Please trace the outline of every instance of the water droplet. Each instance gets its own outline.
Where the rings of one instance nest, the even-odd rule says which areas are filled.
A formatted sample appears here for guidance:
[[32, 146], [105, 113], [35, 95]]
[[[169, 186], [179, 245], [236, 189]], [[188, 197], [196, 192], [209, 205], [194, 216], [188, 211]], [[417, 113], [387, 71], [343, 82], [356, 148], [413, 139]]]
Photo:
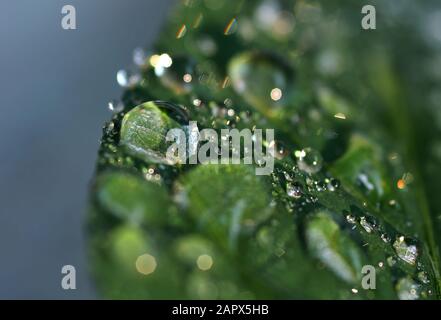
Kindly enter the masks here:
[[371, 233], [374, 229], [374, 225], [369, 222], [366, 217], [361, 217], [360, 220], [360, 224], [364, 229], [366, 232]]
[[[105, 128], [106, 133], [108, 134], [112, 134], [115, 127], [115, 123], [112, 121], [111, 120]], [[109, 147], [111, 146], [114, 147], [114, 145], [110, 144]]]
[[314, 181], [315, 186], [316, 190], [316, 191], [320, 192], [328, 190], [327, 189], [327, 183], [324, 181]]
[[201, 100], [196, 98], [196, 99], [193, 100], [193, 105], [198, 107], [201, 106], [202, 102]]
[[418, 281], [419, 279], [422, 283], [427, 284], [430, 282], [428, 276], [426, 272], [422, 271], [421, 271], [417, 274], [418, 278]]
[[281, 59], [272, 55], [264, 53], [248, 52], [235, 56], [230, 62], [228, 66], [228, 74], [231, 79], [232, 85], [235, 91], [243, 96], [247, 103], [263, 112], [268, 113], [275, 107], [282, 106], [292, 92], [292, 83], [293, 73], [291, 68]]
[[320, 153], [317, 151], [311, 148], [305, 148], [304, 150], [298, 151], [295, 152], [295, 156], [297, 159], [297, 164], [300, 169], [310, 174], [316, 173], [321, 170], [323, 163], [323, 159]]
[[383, 242], [388, 243], [391, 241], [390, 235], [389, 237], [387, 234], [383, 233], [384, 234], [380, 234], [382, 235], [380, 236]]
[[388, 205], [393, 208], [397, 207], [397, 205], [398, 205], [396, 200], [392, 199], [388, 202]]
[[120, 144], [126, 148], [131, 154], [149, 162], [155, 162], [172, 164], [178, 159], [169, 159], [166, 153], [170, 143], [166, 142], [166, 135], [169, 130], [175, 128], [181, 128], [180, 124], [169, 116], [177, 114], [175, 112], [179, 107], [170, 108], [174, 104], [157, 101], [150, 101], [134, 108], [125, 115], [122, 121], [120, 136]]
[[418, 256], [418, 250], [416, 246], [412, 244], [408, 244], [404, 236], [401, 236], [397, 237], [393, 244], [393, 246], [399, 258], [408, 263], [412, 265], [414, 265]]
[[330, 191], [335, 191], [340, 185], [340, 181], [337, 179], [331, 178], [333, 179], [327, 179], [327, 189]]
[[421, 286], [415, 282], [412, 278], [408, 277], [404, 277], [406, 278], [402, 278], [397, 282], [396, 287], [397, 294], [399, 299], [402, 300], [415, 300], [419, 299], [420, 294]]
[[274, 140], [273, 140], [267, 145], [272, 148], [274, 148], [269, 150], [274, 150], [274, 152], [270, 151], [270, 154], [277, 159], [281, 160], [282, 159], [286, 157], [289, 153], [289, 152], [284, 143], [280, 141]]
[[353, 224], [357, 223], [356, 222], [356, 218], [352, 215], [348, 214], [350, 215], [346, 215], [346, 219], [348, 223]]
[[288, 196], [293, 198], [298, 199], [302, 196], [302, 187], [299, 183], [295, 182], [294, 183], [288, 182], [286, 185], [286, 191]]

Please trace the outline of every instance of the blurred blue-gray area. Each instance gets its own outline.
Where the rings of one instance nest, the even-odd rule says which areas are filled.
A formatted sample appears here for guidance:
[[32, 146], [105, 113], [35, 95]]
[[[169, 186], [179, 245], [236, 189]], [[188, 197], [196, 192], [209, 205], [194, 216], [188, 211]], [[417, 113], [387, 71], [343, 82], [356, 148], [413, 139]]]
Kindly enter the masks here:
[[[148, 46], [152, 44], [172, 4], [172, 0], [0, 0], [0, 196], [0, 298], [55, 298], [59, 299], [96, 298], [88, 270], [84, 230], [88, 185], [93, 174], [102, 125], [110, 116], [106, 102], [120, 96], [122, 91], [114, 79], [118, 69], [130, 65], [133, 49], [140, 46]], [[61, 25], [61, 8], [68, 3], [76, 8], [78, 30], [62, 30]], [[67, 264], [76, 266], [77, 290], [63, 290], [61, 286], [61, 267]]]

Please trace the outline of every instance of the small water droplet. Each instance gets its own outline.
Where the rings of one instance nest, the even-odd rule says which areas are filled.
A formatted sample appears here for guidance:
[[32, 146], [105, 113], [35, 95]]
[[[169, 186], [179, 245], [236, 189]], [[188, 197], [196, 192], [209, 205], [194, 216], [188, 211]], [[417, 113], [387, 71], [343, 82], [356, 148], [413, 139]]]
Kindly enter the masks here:
[[346, 219], [348, 223], [353, 224], [357, 223], [356, 222], [356, 218], [352, 215], [348, 214], [347, 216], [346, 214]]
[[288, 196], [293, 198], [298, 199], [302, 196], [302, 187], [299, 183], [295, 182], [293, 183], [289, 182], [286, 184], [286, 188], [287, 194]]
[[422, 283], [427, 284], [430, 282], [428, 276], [426, 272], [422, 271], [420, 271], [417, 276], [418, 276], [418, 278]]
[[374, 225], [369, 222], [366, 217], [361, 217], [360, 220], [360, 224], [364, 229], [366, 232], [371, 233], [374, 229]]
[[337, 179], [331, 178], [333, 179], [328, 179], [327, 182], [327, 189], [330, 191], [335, 191], [340, 185], [340, 181]]
[[380, 236], [383, 242], [388, 243], [392, 240], [391, 239], [387, 234], [383, 233], [384, 234], [380, 234], [382, 235]]

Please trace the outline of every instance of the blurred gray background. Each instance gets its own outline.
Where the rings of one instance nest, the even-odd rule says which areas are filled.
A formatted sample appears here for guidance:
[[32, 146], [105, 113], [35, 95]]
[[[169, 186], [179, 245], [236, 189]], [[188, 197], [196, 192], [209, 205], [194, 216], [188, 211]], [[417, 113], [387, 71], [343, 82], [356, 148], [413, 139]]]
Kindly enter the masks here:
[[[88, 184], [93, 174], [102, 124], [111, 117], [106, 105], [109, 100], [120, 97], [122, 92], [115, 80], [116, 71], [130, 64], [134, 47], [151, 45], [173, 4], [172, 0], [0, 0], [0, 242], [0, 299], [31, 298], [87, 299], [97, 297], [89, 275], [85, 252], [84, 223]], [[64, 291], [61, 287], [61, 267], [67, 264], [75, 265], [77, 273], [77, 289]], [[61, 25], [61, 8], [67, 4], [74, 5], [77, 13], [77, 30], [62, 30]]]

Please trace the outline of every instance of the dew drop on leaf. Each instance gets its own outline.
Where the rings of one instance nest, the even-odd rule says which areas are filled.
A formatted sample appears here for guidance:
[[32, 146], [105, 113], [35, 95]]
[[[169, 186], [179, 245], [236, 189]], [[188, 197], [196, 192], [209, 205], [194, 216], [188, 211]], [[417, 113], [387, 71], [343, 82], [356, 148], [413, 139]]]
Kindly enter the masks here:
[[[173, 164], [173, 159], [169, 159], [166, 153], [169, 145], [166, 141], [166, 135], [168, 130], [181, 127], [180, 124], [170, 117], [163, 111], [165, 106], [170, 106], [170, 103], [156, 102], [150, 101], [134, 108], [125, 115], [122, 121], [120, 136], [120, 144], [128, 150], [132, 155], [149, 162]], [[178, 109], [165, 109], [168, 111], [173, 111]]]
[[413, 244], [408, 244], [404, 236], [400, 236], [398, 237], [397, 237], [393, 244], [393, 246], [399, 258], [408, 263], [412, 265], [414, 265], [416, 262], [418, 255], [418, 251], [417, 247]]
[[294, 155], [297, 159], [297, 164], [300, 169], [305, 172], [311, 174], [318, 173], [316, 172], [320, 171], [323, 165], [323, 159], [321, 155], [317, 150], [310, 148], [306, 148], [304, 149], [295, 151]]
[[293, 198], [298, 199], [302, 196], [302, 188], [300, 184], [295, 182], [294, 183], [288, 182], [286, 185], [286, 191], [288, 196]]
[[374, 230], [374, 226], [369, 222], [368, 221], [366, 217], [361, 217], [360, 220], [360, 224], [366, 232], [370, 233]]
[[228, 74], [231, 79], [234, 90], [243, 97], [246, 102], [260, 110], [266, 113], [270, 112], [272, 108], [283, 105], [292, 92], [292, 83], [293, 73], [282, 59], [266, 53], [250, 52], [246, 52], [233, 57], [228, 66]]

